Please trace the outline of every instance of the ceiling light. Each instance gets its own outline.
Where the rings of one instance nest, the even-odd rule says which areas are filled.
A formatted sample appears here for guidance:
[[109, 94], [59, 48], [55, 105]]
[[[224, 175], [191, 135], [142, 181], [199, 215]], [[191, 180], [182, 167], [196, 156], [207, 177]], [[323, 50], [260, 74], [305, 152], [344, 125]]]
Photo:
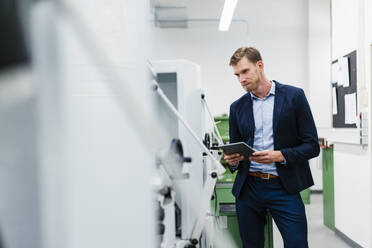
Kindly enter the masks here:
[[219, 29], [221, 31], [226, 31], [229, 29], [236, 6], [238, 0], [225, 0], [224, 6], [220, 20]]

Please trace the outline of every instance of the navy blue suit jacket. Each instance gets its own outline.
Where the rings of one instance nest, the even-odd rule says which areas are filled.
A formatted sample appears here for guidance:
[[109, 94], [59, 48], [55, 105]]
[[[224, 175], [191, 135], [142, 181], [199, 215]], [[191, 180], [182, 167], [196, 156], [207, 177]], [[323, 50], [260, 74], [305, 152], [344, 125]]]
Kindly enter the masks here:
[[[318, 142], [317, 132], [310, 108], [303, 90], [292, 86], [281, 84], [275, 81], [276, 86], [274, 103], [273, 124], [274, 150], [280, 150], [286, 160], [286, 165], [276, 164], [278, 174], [283, 187], [290, 194], [299, 192], [313, 185], [314, 184], [309, 165], [308, 160], [319, 155], [320, 150]], [[229, 128], [230, 126], [230, 143], [243, 141], [253, 147], [255, 126], [252, 101], [250, 93], [247, 93], [231, 104], [230, 109]], [[236, 168], [229, 167], [231, 171], [239, 170], [238, 171], [233, 187], [232, 192], [235, 197], [238, 197], [246, 179], [249, 173], [250, 161], [239, 162]]]

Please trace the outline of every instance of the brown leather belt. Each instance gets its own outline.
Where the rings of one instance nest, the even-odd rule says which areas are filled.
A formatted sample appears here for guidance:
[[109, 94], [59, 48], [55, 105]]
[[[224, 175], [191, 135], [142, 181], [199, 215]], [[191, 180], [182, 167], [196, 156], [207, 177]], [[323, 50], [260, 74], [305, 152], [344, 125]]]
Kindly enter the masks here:
[[249, 175], [261, 178], [262, 179], [269, 179], [278, 178], [278, 176], [267, 173], [257, 172], [249, 172]]

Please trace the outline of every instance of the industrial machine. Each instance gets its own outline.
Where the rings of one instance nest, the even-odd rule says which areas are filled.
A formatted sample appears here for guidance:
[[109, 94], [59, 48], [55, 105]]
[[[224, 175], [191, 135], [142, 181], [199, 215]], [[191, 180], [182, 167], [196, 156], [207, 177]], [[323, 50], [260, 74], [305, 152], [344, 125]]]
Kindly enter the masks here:
[[[213, 220], [210, 216], [210, 201], [217, 178], [226, 171], [202, 141], [208, 130], [204, 121], [204, 94], [200, 86], [200, 67], [188, 61], [151, 61], [145, 64], [144, 53], [136, 54], [138, 60], [130, 67], [112, 66], [112, 63], [121, 63], [115, 50], [109, 50], [110, 60], [100, 45], [103, 38], [97, 36], [77, 13], [81, 8], [73, 3], [60, 2], [56, 5], [51, 3], [41, 6], [35, 19], [41, 29], [36, 31], [38, 41], [34, 48], [38, 53], [36, 67], [40, 82], [41, 143], [42, 155], [41, 159], [42, 187], [49, 190], [41, 193], [45, 232], [43, 239], [45, 247], [54, 247], [58, 244], [64, 247], [102, 247], [109, 243], [111, 247], [131, 246], [136, 247], [205, 247], [208, 237], [212, 237], [214, 232]], [[218, 234], [216, 247], [233, 247]], [[55, 32], [64, 41], [63, 46], [54, 40], [48, 31]], [[58, 16], [58, 28], [49, 28]], [[136, 53], [122, 47], [121, 52]], [[139, 46], [134, 38], [130, 45]], [[48, 63], [52, 59], [59, 63]], [[126, 200], [131, 196], [131, 204]], [[65, 56], [71, 53], [75, 56]]]
[[[148, 61], [145, 47], [149, 15], [149, 2], [129, 0], [102, 3], [102, 9], [108, 10], [113, 18], [101, 18], [94, 10], [87, 8], [87, 2], [81, 1], [63, 0], [55, 2], [38, 2], [34, 8], [31, 20], [33, 71], [37, 92], [35, 130], [38, 149], [34, 172], [38, 189], [30, 188], [30, 196], [35, 196], [32, 211], [39, 214], [27, 219], [25, 226], [35, 226], [36, 241], [28, 243], [30, 248], [131, 247], [159, 247], [163, 248], [206, 247], [234, 247], [234, 243], [220, 231], [210, 205], [217, 179], [226, 171], [220, 163], [220, 155], [209, 149], [213, 139], [213, 128], [206, 122], [206, 100], [200, 84], [200, 67], [186, 60]], [[23, 240], [24, 231], [11, 230], [3, 226], [7, 247], [14, 248], [23, 247], [14, 240]], [[133, 11], [122, 11], [122, 4], [132, 7]], [[132, 23], [137, 25], [123, 28], [123, 23]], [[123, 31], [112, 35], [114, 29]]]
[[[180, 177], [172, 182], [172, 186], [167, 188], [173, 193], [168, 194], [170, 203], [173, 195], [174, 206], [169, 207], [167, 211], [164, 207], [164, 214], [170, 218], [174, 216], [175, 220], [164, 226], [165, 231], [161, 230], [161, 247], [172, 247], [172, 243], [178, 245], [206, 247], [223, 247], [223, 240], [212, 246], [211, 237], [216, 238], [215, 218], [211, 218], [210, 202], [218, 175], [221, 175], [225, 171], [219, 162], [221, 156], [217, 154], [213, 155], [209, 148], [211, 135], [205, 123], [205, 110], [209, 111], [205, 101], [205, 95], [201, 89], [199, 66], [191, 62], [182, 60], [174, 60], [172, 61], [151, 61], [150, 65], [155, 76], [155, 87], [160, 97], [158, 104], [159, 118], [163, 125], [167, 127], [168, 133], [168, 139], [175, 137], [184, 144], [184, 153], [191, 158], [185, 160], [190, 163], [184, 166], [185, 168], [179, 167], [184, 174], [180, 173]], [[176, 233], [172, 230], [174, 221], [176, 225]], [[161, 198], [160, 206], [164, 204], [164, 198]], [[200, 142], [204, 134], [204, 143]], [[168, 233], [167, 229], [172, 229]], [[231, 248], [234, 244], [229, 244]]]

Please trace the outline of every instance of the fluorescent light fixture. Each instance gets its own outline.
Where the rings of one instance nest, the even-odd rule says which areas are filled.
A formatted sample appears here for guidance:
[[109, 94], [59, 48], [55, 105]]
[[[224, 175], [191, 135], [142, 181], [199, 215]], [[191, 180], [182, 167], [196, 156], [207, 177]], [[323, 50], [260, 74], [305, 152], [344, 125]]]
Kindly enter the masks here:
[[222, 31], [226, 31], [229, 29], [232, 19], [238, 0], [225, 0], [224, 6], [220, 20], [219, 26], [219, 30]]

